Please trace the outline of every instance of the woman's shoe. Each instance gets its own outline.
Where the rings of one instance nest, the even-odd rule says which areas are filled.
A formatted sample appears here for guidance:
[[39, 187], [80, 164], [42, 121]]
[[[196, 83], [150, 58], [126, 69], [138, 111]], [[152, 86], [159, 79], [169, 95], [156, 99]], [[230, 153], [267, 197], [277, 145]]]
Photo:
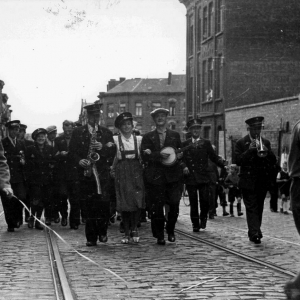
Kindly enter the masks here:
[[128, 236], [124, 236], [121, 241], [122, 244], [128, 244], [129, 242], [129, 237]]
[[133, 242], [138, 243], [139, 243], [139, 238], [140, 240], [138, 233], [138, 231], [132, 231], [131, 234], [133, 241]]

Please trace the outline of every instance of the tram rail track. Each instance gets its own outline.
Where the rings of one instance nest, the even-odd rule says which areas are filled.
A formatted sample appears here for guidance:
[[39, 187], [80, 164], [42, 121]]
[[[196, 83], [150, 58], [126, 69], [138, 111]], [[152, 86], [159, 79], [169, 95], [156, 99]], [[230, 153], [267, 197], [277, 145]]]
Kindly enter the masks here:
[[216, 243], [214, 243], [205, 239], [191, 234], [185, 231], [179, 229], [175, 229], [175, 232], [181, 235], [191, 239], [202, 243], [218, 249], [226, 252], [244, 259], [273, 270], [280, 273], [287, 275], [291, 277], [294, 277], [298, 274], [294, 272], [283, 268], [275, 264], [269, 263], [254, 257], [234, 250]]
[[47, 242], [49, 257], [51, 266], [51, 270], [53, 281], [55, 291], [55, 295], [57, 300], [75, 300], [77, 299], [72, 292], [72, 290], [67, 278], [66, 274], [58, 247], [56, 239], [52, 232], [48, 229], [46, 229], [45, 234]]

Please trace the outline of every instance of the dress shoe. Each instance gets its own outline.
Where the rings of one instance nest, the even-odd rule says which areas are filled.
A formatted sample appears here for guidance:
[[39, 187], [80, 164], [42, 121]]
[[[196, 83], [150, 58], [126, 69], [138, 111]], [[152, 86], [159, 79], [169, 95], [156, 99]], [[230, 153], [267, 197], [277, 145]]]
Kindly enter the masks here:
[[56, 217], [58, 218], [54, 218], [54, 223], [59, 223], [60, 221], [60, 217]]
[[199, 232], [200, 230], [200, 228], [198, 227], [193, 227], [193, 232]]
[[140, 240], [139, 235], [138, 231], [132, 231], [131, 234], [132, 238], [134, 243], [139, 243], [139, 238]]
[[209, 219], [214, 219], [214, 214], [209, 214]]
[[119, 228], [120, 233], [124, 233], [125, 231], [123, 222], [121, 220]]
[[99, 240], [100, 242], [105, 243], [109, 240], [108, 239], [107, 235], [100, 235]]
[[63, 217], [62, 216], [61, 223], [62, 226], [67, 226], [67, 222], [68, 224], [67, 219], [68, 218]]
[[36, 221], [35, 224], [35, 229], [39, 230], [43, 230], [45, 228], [40, 224], [41, 223]]
[[287, 297], [287, 299], [299, 300], [300, 298], [300, 288], [295, 281], [290, 281], [286, 283], [284, 287], [284, 291]]
[[28, 228], [32, 229], [34, 225], [34, 221], [33, 218], [30, 218], [28, 222]]
[[175, 242], [176, 240], [175, 235], [173, 234], [168, 234], [168, 241], [171, 242]]
[[45, 220], [45, 224], [48, 226], [52, 225], [51, 224], [51, 219], [50, 218], [46, 218]]
[[207, 219], [201, 219], [200, 222], [200, 228], [202, 229], [206, 229], [206, 227]]
[[249, 239], [250, 241], [255, 243], [256, 244], [260, 244], [261, 243], [261, 239], [259, 235], [255, 235], [250, 238]]
[[289, 215], [289, 212], [288, 211], [284, 211], [283, 214], [288, 215]]
[[91, 247], [92, 246], [96, 246], [97, 244], [97, 242], [95, 242], [87, 241], [86, 244], [86, 246]]
[[157, 244], [160, 245], [165, 245], [165, 243], [166, 243], [164, 239], [157, 239]]
[[223, 216], [228, 216], [229, 214], [229, 213], [225, 211], [224, 213], [223, 211]]
[[129, 243], [129, 239], [131, 239], [127, 236], [124, 236], [121, 241], [122, 244], [128, 244]]
[[7, 230], [7, 232], [14, 232], [14, 228], [12, 227], [8, 227]]
[[70, 226], [70, 230], [71, 229], [77, 230], [78, 229], [78, 225], [76, 224], [71, 224]]

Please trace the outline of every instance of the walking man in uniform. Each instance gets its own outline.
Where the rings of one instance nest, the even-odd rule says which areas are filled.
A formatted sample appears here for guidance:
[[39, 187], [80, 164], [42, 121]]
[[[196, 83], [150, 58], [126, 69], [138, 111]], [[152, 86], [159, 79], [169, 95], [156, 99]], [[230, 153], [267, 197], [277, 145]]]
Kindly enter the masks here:
[[151, 115], [156, 125], [156, 129], [147, 133], [143, 136], [141, 147], [142, 158], [147, 164], [145, 171], [145, 177], [149, 195], [150, 202], [151, 226], [153, 235], [157, 240], [157, 244], [161, 245], [165, 245], [164, 232], [165, 219], [164, 212], [164, 207], [167, 203], [170, 209], [168, 213], [166, 226], [169, 242], [175, 242], [175, 238], [174, 231], [179, 212], [179, 207], [182, 191], [182, 173], [185, 166], [181, 160], [182, 153], [177, 154], [178, 161], [171, 166], [167, 166], [163, 164], [164, 159], [168, 158], [169, 154], [161, 152], [162, 148], [170, 146], [176, 149], [181, 148], [181, 142], [179, 133], [171, 130], [167, 129], [167, 117], [170, 111], [161, 107], [152, 111]]
[[246, 209], [246, 215], [248, 227], [248, 236], [250, 241], [260, 245], [262, 236], [261, 227], [264, 204], [265, 197], [272, 183], [273, 167], [276, 162], [276, 157], [272, 151], [269, 140], [261, 137], [261, 129], [262, 131], [264, 117], [258, 116], [246, 120], [245, 122], [248, 127], [249, 134], [237, 141], [235, 149], [236, 163], [240, 167], [239, 182], [239, 187], [242, 191], [243, 199]]
[[[200, 228], [205, 230], [209, 211], [210, 189], [210, 176], [208, 166], [208, 159], [220, 167], [224, 169], [224, 160], [216, 154], [210, 141], [200, 137], [202, 120], [200, 119], [193, 119], [188, 121], [187, 126], [192, 136], [183, 143], [183, 147], [189, 147], [184, 155], [184, 161], [187, 167], [184, 170], [186, 188], [188, 192], [190, 203], [190, 216], [194, 232], [199, 232]], [[200, 213], [199, 217], [198, 200], [198, 192], [199, 193]]]
[[54, 151], [57, 162], [56, 168], [54, 172], [54, 179], [56, 183], [58, 190], [58, 208], [62, 217], [61, 222], [62, 227], [67, 225], [68, 209], [68, 198], [70, 205], [70, 213], [69, 220], [71, 229], [78, 229], [80, 222], [79, 190], [78, 173], [77, 167], [74, 160], [70, 157], [69, 152], [69, 146], [73, 129], [73, 122], [66, 120], [63, 123], [63, 129], [64, 133], [55, 139], [55, 146]]
[[108, 239], [107, 235], [107, 231], [110, 215], [109, 175], [110, 169], [108, 161], [113, 159], [115, 155], [116, 149], [113, 138], [112, 132], [108, 129], [99, 125], [100, 117], [100, 104], [92, 104], [84, 107], [87, 113], [88, 124], [74, 129], [70, 142], [69, 148], [70, 154], [75, 163], [78, 167], [81, 193], [81, 198], [84, 198], [86, 202], [87, 216], [85, 231], [87, 241], [86, 246], [96, 246], [98, 237], [100, 242], [106, 243]]
[[[15, 120], [13, 121], [7, 122], [5, 126], [8, 128], [8, 136], [3, 139], [2, 142], [4, 150], [4, 154], [7, 159], [8, 164], [10, 172], [10, 182], [15, 195], [22, 201], [25, 202], [26, 200], [26, 193], [24, 173], [25, 157], [25, 145], [16, 139], [19, 131], [20, 125], [20, 120]], [[12, 224], [8, 226], [8, 231], [14, 231], [14, 228], [19, 228], [23, 223], [23, 205], [16, 199], [14, 198], [10, 200], [10, 204], [12, 211]]]

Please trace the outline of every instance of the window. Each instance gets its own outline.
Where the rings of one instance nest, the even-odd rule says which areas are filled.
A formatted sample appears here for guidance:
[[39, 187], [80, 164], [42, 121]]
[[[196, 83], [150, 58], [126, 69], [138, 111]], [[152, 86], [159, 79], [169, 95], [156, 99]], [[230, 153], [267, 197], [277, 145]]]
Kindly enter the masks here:
[[193, 55], [194, 47], [194, 26], [192, 25], [190, 26], [189, 39], [189, 54], [192, 55]]
[[216, 32], [220, 32], [223, 31], [224, 15], [224, 7], [223, 0], [217, 0], [216, 5]]
[[207, 62], [204, 60], [202, 64], [202, 101], [206, 101], [206, 92], [208, 88], [208, 84], [207, 67]]
[[135, 115], [138, 116], [142, 116], [142, 103], [137, 102], [135, 105]]
[[208, 101], [212, 100], [213, 96], [213, 59], [211, 58], [209, 59], [208, 60], [208, 82], [207, 97], [206, 101]]
[[222, 55], [219, 55], [216, 60], [216, 77], [215, 82], [216, 80], [215, 91], [215, 96], [216, 98], [220, 98], [221, 96], [221, 83], [222, 61]]
[[119, 107], [119, 112], [121, 113], [126, 112], [126, 104], [125, 103], [121, 103]]
[[208, 36], [208, 16], [207, 7], [204, 7], [203, 12], [203, 39], [206, 39]]
[[203, 137], [206, 139], [210, 139], [210, 127], [204, 127], [203, 132]]
[[159, 102], [152, 102], [152, 110], [156, 109], [161, 107], [161, 103]]
[[176, 103], [173, 101], [169, 103], [169, 106], [170, 116], [175, 116]]
[[197, 38], [197, 42], [198, 50], [202, 49], [201, 48], [201, 37], [202, 31], [201, 33], [202, 27], [201, 28], [202, 23], [201, 25], [202, 20], [201, 17], [201, 8], [199, 8], [198, 17], [198, 25]]
[[113, 118], [114, 116], [114, 104], [108, 104], [107, 110], [107, 114], [108, 118]]
[[213, 31], [213, 5], [212, 1], [209, 5], [208, 18], [208, 37], [210, 37], [212, 35]]

